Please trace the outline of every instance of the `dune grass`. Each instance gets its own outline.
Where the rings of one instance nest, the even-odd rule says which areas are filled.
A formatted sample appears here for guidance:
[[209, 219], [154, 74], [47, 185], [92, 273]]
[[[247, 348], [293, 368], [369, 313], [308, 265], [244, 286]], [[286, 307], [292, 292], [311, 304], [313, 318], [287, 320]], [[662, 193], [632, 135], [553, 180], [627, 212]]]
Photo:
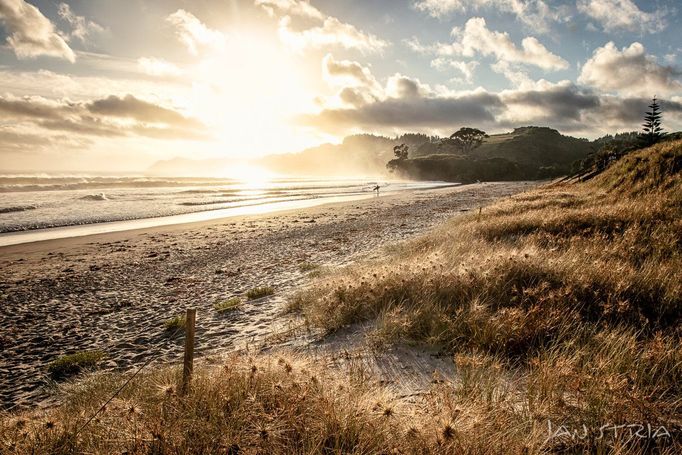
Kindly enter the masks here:
[[[596, 428], [609, 424], [649, 424], [680, 432], [682, 409], [682, 281], [679, 276], [682, 270], [682, 141], [661, 144], [628, 156], [589, 183], [556, 185], [513, 197], [475, 215], [456, 219], [425, 236], [392, 251], [391, 257], [350, 267], [326, 277], [292, 299], [290, 307], [304, 315], [308, 322], [329, 332], [363, 321], [377, 321], [372, 340], [381, 344], [405, 341], [439, 345], [458, 358], [481, 366], [497, 365], [478, 380], [502, 384], [513, 375], [523, 388], [498, 392], [490, 412], [468, 416], [477, 421], [503, 415], [511, 407], [524, 407], [527, 414], [512, 413], [517, 420], [509, 425], [526, 431], [540, 419], [567, 423], [573, 429]], [[592, 451], [605, 442], [592, 435], [585, 439], [562, 438], [565, 450]], [[621, 435], [607, 444], [609, 450], [638, 453], [646, 443]], [[530, 437], [517, 439], [506, 442], [516, 448]], [[678, 433], [675, 448], [682, 448]]]
[[305, 273], [314, 271], [319, 269], [321, 267], [317, 264], [312, 263], [305, 261], [307, 262], [303, 262], [299, 263], [298, 267], [300, 272]]
[[273, 287], [269, 286], [262, 286], [249, 289], [246, 294], [248, 300], [253, 300], [272, 295], [275, 292]]
[[178, 315], [168, 319], [164, 323], [164, 328], [166, 332], [176, 332], [185, 330], [186, 326], [186, 315], [182, 314], [183, 315]]
[[48, 366], [47, 371], [51, 378], [57, 380], [63, 379], [79, 373], [85, 370], [94, 368], [106, 355], [103, 351], [95, 350], [97, 351], [84, 351], [62, 356], [51, 362]]
[[429, 392], [405, 401], [355, 365], [340, 372], [307, 358], [279, 358], [275, 353], [258, 357], [233, 357], [221, 366], [197, 368], [192, 390], [188, 396], [178, 396], [179, 369], [168, 368], [142, 374], [79, 435], [75, 430], [125, 380], [123, 376], [99, 374], [66, 386], [64, 404], [53, 409], [10, 414], [0, 417], [0, 453], [127, 453], [131, 454], [256, 453], [376, 453], [435, 454], [682, 453], [682, 284], [678, 278], [682, 267], [682, 185], [680, 173], [682, 142], [677, 141], [632, 154], [589, 183], [546, 187], [510, 198], [476, 214], [455, 219], [423, 237], [394, 248], [382, 260], [361, 263], [326, 274], [290, 301], [290, 308], [301, 313], [311, 324], [331, 333], [356, 322], [374, 321], [371, 341], [387, 344], [403, 341], [434, 344], [449, 352], [456, 367], [456, 380], [434, 383]]
[[256, 453], [280, 454], [301, 453], [379, 453], [386, 447], [399, 446], [406, 433], [402, 421], [392, 417], [399, 412], [393, 397], [358, 378], [338, 379], [323, 375], [307, 361], [298, 359], [266, 357], [261, 358], [233, 357], [220, 367], [197, 369], [189, 396], [177, 394], [181, 378], [179, 369], [166, 368], [144, 374], [137, 378], [94, 420], [80, 434], [75, 432], [120, 385], [125, 378], [115, 375], [94, 375], [76, 385], [67, 385], [65, 405], [47, 412], [37, 412], [2, 417], [0, 423], [0, 452], [65, 454], [80, 453], [108, 454], [115, 453], [143, 454]]
[[240, 308], [243, 304], [242, 298], [237, 297], [233, 297], [228, 299], [218, 302], [214, 304], [214, 309], [220, 313], [229, 311], [234, 310]]

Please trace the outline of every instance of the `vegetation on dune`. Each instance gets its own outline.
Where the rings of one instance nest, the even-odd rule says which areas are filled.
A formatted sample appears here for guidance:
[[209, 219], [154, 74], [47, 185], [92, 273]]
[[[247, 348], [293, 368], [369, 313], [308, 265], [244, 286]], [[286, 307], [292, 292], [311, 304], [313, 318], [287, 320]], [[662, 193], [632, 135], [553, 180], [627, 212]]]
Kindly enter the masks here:
[[186, 326], [186, 315], [178, 315], [168, 319], [164, 323], [164, 327], [167, 332], [171, 332], [175, 333], [176, 332], [185, 330]]
[[340, 380], [330, 377], [304, 361], [272, 357], [256, 358], [234, 357], [220, 367], [196, 369], [190, 394], [184, 397], [178, 393], [181, 377], [179, 369], [166, 368], [138, 376], [86, 428], [80, 428], [126, 379], [117, 375], [95, 375], [79, 383], [66, 386], [65, 404], [56, 409], [3, 417], [0, 421], [0, 453], [98, 454], [124, 453], [133, 454], [218, 454], [257, 453], [278, 454], [307, 453], [378, 453], [389, 447], [419, 447], [419, 440], [409, 441], [404, 422], [391, 416], [398, 410], [392, 397], [385, 392], [372, 387], [359, 376]]
[[234, 297], [218, 302], [214, 304], [214, 309], [218, 312], [225, 312], [240, 308], [243, 304], [243, 300], [238, 297]]
[[272, 295], [275, 292], [273, 287], [269, 286], [259, 286], [261, 287], [256, 287], [249, 290], [246, 295], [248, 300], [253, 300]]
[[299, 271], [300, 271], [304, 273], [307, 272], [311, 272], [319, 269], [320, 265], [313, 263], [305, 261], [306, 262], [302, 262], [298, 265]]
[[63, 379], [74, 375], [86, 370], [95, 368], [96, 366], [105, 356], [104, 352], [100, 351], [83, 351], [72, 354], [62, 356], [50, 363], [47, 369], [48, 373], [52, 379], [57, 380]]
[[[388, 260], [353, 266], [316, 284], [290, 302], [312, 324], [332, 332], [355, 322], [376, 320], [375, 340], [382, 343], [405, 341], [438, 344], [457, 356], [474, 354], [482, 365], [493, 363], [500, 366], [488, 380], [503, 382], [503, 378], [518, 374], [524, 390], [504, 395], [494, 412], [508, 412], [508, 406], [532, 403], [525, 415], [515, 415], [514, 426], [528, 426], [542, 418], [579, 427], [617, 422], [621, 424], [646, 422], [679, 431], [682, 412], [682, 330], [682, 282], [678, 279], [682, 264], [682, 141], [662, 143], [629, 155], [588, 183], [555, 185], [511, 198], [476, 215], [460, 218], [409, 244]], [[592, 450], [598, 439], [576, 440], [561, 441], [572, 450]], [[609, 448], [637, 452], [644, 441], [624, 445], [624, 440], [611, 442]]]

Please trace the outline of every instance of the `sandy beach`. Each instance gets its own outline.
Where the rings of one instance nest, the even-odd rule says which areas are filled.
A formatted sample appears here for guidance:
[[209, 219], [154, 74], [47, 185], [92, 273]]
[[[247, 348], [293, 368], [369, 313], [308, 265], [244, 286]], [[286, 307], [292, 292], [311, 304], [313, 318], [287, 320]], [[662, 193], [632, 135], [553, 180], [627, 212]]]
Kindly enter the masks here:
[[[310, 266], [340, 266], [380, 252], [382, 247], [416, 235], [453, 216], [488, 205], [492, 201], [529, 189], [534, 183], [510, 182], [481, 184], [408, 192], [355, 201], [324, 205], [303, 210], [221, 219], [204, 222], [22, 244], [0, 248], [0, 327], [0, 400], [4, 408], [49, 402], [50, 389], [45, 366], [58, 356], [84, 350], [103, 350], [106, 354], [105, 369], [127, 369], [142, 364], [152, 355], [159, 362], [175, 362], [182, 356], [182, 337], [167, 334], [163, 322], [190, 307], [198, 308], [196, 353], [199, 357], [224, 353], [261, 342], [268, 334], [288, 328], [292, 321], [280, 313], [289, 292], [306, 283]], [[273, 286], [274, 295], [245, 303], [241, 309], [220, 314], [212, 308], [217, 301], [240, 295], [257, 286]]]

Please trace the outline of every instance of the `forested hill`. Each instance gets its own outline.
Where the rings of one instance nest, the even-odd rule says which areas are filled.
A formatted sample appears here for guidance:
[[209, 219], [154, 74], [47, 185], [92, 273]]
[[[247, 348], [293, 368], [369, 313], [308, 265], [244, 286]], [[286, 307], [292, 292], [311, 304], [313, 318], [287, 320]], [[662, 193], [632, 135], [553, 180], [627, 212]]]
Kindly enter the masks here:
[[492, 135], [486, 138], [482, 144], [467, 154], [462, 153], [455, 143], [446, 140], [432, 141], [423, 144], [410, 154], [410, 159], [399, 162], [394, 159], [389, 165], [400, 175], [413, 178], [458, 181], [536, 179], [553, 177], [570, 173], [574, 163], [584, 159], [595, 150], [595, 145], [587, 140], [563, 135], [551, 128], [530, 126], [515, 129], [509, 133]]

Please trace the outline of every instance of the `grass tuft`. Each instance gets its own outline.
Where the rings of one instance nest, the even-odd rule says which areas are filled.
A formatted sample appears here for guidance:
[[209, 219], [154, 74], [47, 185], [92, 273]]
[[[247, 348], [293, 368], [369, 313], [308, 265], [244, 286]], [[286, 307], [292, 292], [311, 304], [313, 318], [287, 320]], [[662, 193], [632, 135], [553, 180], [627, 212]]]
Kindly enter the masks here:
[[272, 295], [275, 292], [273, 287], [269, 286], [263, 286], [259, 287], [256, 287], [249, 290], [246, 294], [248, 300], [253, 300]]
[[314, 271], [320, 268], [319, 264], [315, 264], [310, 262], [301, 262], [298, 267], [300, 272], [305, 273]]
[[62, 356], [50, 363], [47, 370], [51, 378], [57, 380], [63, 379], [77, 374], [85, 370], [92, 369], [105, 357], [105, 353], [101, 351], [98, 350], [94, 351], [84, 351]]
[[166, 332], [172, 332], [181, 331], [185, 330], [186, 326], [186, 315], [182, 314], [183, 315], [178, 315], [168, 319], [164, 323], [164, 327]]
[[242, 300], [238, 297], [233, 297], [226, 300], [218, 302], [214, 305], [214, 309], [218, 312], [224, 312], [234, 310], [240, 308], [243, 304]]

